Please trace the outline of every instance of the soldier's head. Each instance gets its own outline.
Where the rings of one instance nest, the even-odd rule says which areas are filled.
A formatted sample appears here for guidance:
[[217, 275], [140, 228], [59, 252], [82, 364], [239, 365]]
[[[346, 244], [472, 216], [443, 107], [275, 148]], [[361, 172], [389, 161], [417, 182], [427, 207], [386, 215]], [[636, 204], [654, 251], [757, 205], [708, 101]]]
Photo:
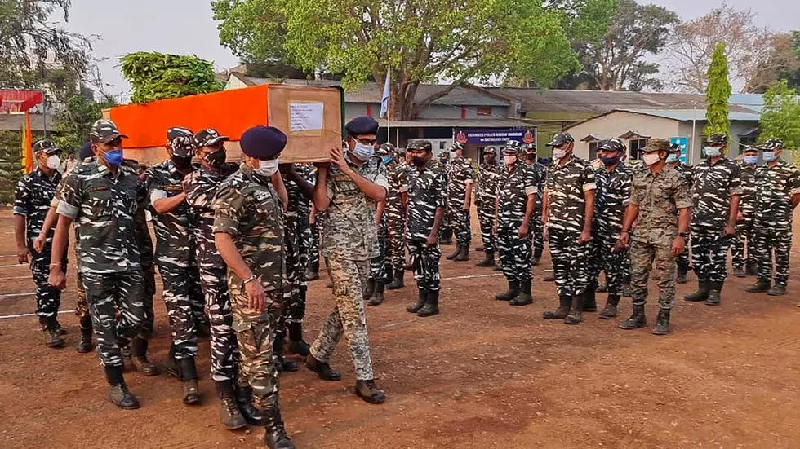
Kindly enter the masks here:
[[484, 149], [483, 154], [483, 159], [485, 163], [490, 165], [494, 165], [496, 164], [497, 152], [495, 148], [493, 147], [488, 147]]
[[535, 143], [528, 143], [523, 146], [526, 154], [526, 160], [530, 162], [530, 163], [534, 163], [537, 159], [537, 147]]
[[185, 170], [191, 168], [191, 164], [195, 149], [195, 142], [194, 133], [187, 128], [181, 127], [172, 127], [167, 130], [167, 150], [171, 160], [179, 169]]
[[449, 151], [454, 154], [455, 158], [459, 159], [463, 157], [463, 153], [464, 147], [461, 143], [455, 142], [450, 146]]
[[625, 147], [619, 139], [609, 139], [600, 141], [597, 148], [597, 154], [598, 156], [605, 166], [613, 167], [619, 163], [625, 151]]
[[672, 143], [669, 148], [669, 153], [666, 160], [666, 163], [675, 163], [679, 162], [681, 153], [681, 147], [679, 143]]
[[127, 136], [120, 133], [115, 123], [110, 120], [103, 119], [95, 121], [90, 129], [90, 140], [92, 152], [97, 156], [97, 160], [108, 166], [113, 167], [119, 166], [123, 161], [122, 139], [127, 138]]
[[752, 166], [757, 164], [758, 160], [759, 150], [756, 146], [748, 146], [743, 149], [742, 155], [744, 164]]
[[553, 138], [551, 142], [546, 145], [553, 148], [553, 158], [555, 163], [565, 158], [571, 157], [574, 146], [574, 138], [568, 133], [558, 133]]
[[418, 167], [424, 166], [432, 158], [432, 143], [426, 140], [415, 140], [410, 142], [407, 147], [407, 154], [410, 155], [411, 161], [412, 164]]
[[653, 167], [665, 163], [665, 162], [670, 150], [670, 144], [668, 140], [664, 139], [650, 139], [647, 144], [642, 150], [643, 154], [642, 159], [647, 167]]
[[441, 164], [445, 164], [449, 161], [450, 157], [450, 155], [449, 151], [447, 152], [440, 152], [438, 155], [439, 161]]
[[279, 156], [285, 147], [287, 142], [287, 136], [279, 130], [271, 126], [257, 125], [246, 130], [242, 135], [240, 140], [243, 156], [243, 161], [246, 165], [254, 170], [256, 174], [268, 178], [277, 172], [279, 165]]
[[355, 156], [359, 161], [365, 161], [374, 155], [375, 149], [374, 147], [377, 141], [377, 134], [379, 127], [378, 121], [371, 117], [359, 117], [352, 120], [346, 124], [345, 130], [347, 134], [346, 141], [350, 154]]
[[381, 157], [384, 163], [385, 164], [389, 164], [396, 156], [395, 146], [390, 143], [383, 143], [378, 147], [377, 151], [377, 155]]
[[762, 159], [768, 164], [780, 159], [780, 157], [783, 151], [783, 142], [778, 139], [770, 139], [763, 143], [760, 148], [762, 152]]
[[728, 139], [726, 134], [716, 133], [718, 134], [712, 134], [709, 139], [706, 146], [703, 149], [703, 154], [708, 158], [712, 158], [721, 156], [725, 154]]
[[517, 143], [517, 147], [507, 144], [502, 150], [504, 164], [509, 167], [516, 163], [518, 159], [519, 152]]
[[39, 168], [49, 174], [58, 169], [60, 165], [60, 158], [61, 150], [55, 146], [53, 142], [47, 139], [43, 139], [34, 143], [33, 148], [33, 152]]
[[208, 169], [218, 169], [222, 168], [226, 160], [226, 151], [224, 146], [224, 142], [229, 141], [229, 137], [220, 135], [216, 129], [208, 128], [200, 131], [194, 135], [195, 146], [197, 147], [196, 154], [200, 160], [202, 166]]

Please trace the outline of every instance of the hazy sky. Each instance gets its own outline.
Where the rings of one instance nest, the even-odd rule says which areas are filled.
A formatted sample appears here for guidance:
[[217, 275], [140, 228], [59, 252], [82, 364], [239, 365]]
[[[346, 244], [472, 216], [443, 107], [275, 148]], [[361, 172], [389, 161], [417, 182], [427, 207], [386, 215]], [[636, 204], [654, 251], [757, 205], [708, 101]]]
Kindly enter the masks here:
[[[219, 44], [217, 26], [211, 17], [210, 0], [73, 0], [68, 29], [87, 35], [95, 34], [100, 36], [94, 45], [94, 56], [105, 59], [99, 65], [104, 82], [108, 84], [107, 92], [116, 96], [122, 95], [127, 97], [129, 88], [117, 66], [119, 57], [130, 52], [142, 50], [184, 54], [194, 54], [213, 61], [219, 71], [236, 65], [239, 61], [230, 51]], [[763, 0], [757, 3], [750, 0], [728, 0], [727, 3], [738, 9], [752, 8], [756, 11], [758, 24], [780, 31], [800, 28], [800, 0]], [[683, 20], [693, 19], [722, 4], [722, 0], [652, 0], [651, 2], [675, 10]]]

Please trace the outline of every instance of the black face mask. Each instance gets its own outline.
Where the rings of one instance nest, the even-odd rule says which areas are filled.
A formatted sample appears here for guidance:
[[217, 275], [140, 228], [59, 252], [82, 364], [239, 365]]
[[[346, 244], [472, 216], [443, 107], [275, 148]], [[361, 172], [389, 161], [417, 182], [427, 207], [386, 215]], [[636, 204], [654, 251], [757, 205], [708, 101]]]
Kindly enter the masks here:
[[221, 168], [225, 164], [226, 158], [226, 152], [224, 149], [208, 154], [205, 159], [209, 165], [215, 168]]
[[420, 167], [424, 166], [426, 162], [425, 158], [420, 156], [413, 156], [412, 158], [412, 162], [415, 166]]
[[193, 156], [183, 156], [185, 157], [178, 156], [174, 156], [174, 154], [171, 158], [172, 162], [179, 168], [181, 169], [185, 169], [191, 167], [192, 157]]
[[527, 154], [527, 160], [530, 161], [536, 161], [537, 158], [535, 153], [529, 153], [531, 154]]

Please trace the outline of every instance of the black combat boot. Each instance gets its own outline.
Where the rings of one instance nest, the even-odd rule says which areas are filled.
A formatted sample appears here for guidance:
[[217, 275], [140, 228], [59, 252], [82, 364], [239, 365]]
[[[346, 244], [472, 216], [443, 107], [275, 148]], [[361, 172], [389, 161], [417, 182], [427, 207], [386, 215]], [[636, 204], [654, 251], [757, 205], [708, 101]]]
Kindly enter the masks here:
[[543, 315], [543, 319], [565, 319], [569, 313], [571, 301], [571, 297], [566, 295], [559, 295], [559, 307], [554, 311], [545, 311]]
[[132, 357], [132, 364], [136, 370], [146, 376], [156, 376], [160, 373], [157, 365], [149, 361], [147, 354], [147, 350], [149, 345], [149, 341], [139, 337], [135, 337], [131, 343]]
[[293, 322], [288, 325], [289, 337], [290, 341], [289, 348], [289, 353], [299, 355], [306, 357], [309, 353], [309, 344], [303, 340], [302, 323], [298, 322]]
[[366, 285], [364, 286], [363, 293], [363, 299], [366, 301], [370, 299], [371, 298], [375, 291], [376, 285], [376, 281], [373, 279], [368, 279]]
[[108, 396], [111, 402], [119, 408], [131, 410], [138, 409], [140, 405], [136, 397], [131, 394], [128, 389], [123, 377], [123, 366], [105, 366], [104, 369], [109, 385], [109, 391]]
[[77, 352], [82, 353], [87, 353], [91, 352], [93, 348], [92, 339], [93, 330], [90, 316], [86, 316], [80, 318], [80, 339], [79, 343], [77, 347]]
[[366, 402], [374, 404], [382, 404], [385, 400], [385, 395], [376, 385], [374, 380], [360, 381], [360, 380], [356, 382], [355, 393]]
[[534, 301], [531, 295], [531, 280], [527, 279], [519, 282], [519, 291], [515, 298], [510, 301], [510, 306], [525, 306], [530, 304]]
[[750, 276], [757, 276], [758, 274], [758, 266], [757, 262], [751, 261], [747, 261], [746, 264], [746, 274]]
[[483, 267], [494, 267], [495, 265], [495, 254], [493, 250], [490, 250], [485, 252], [485, 259], [482, 261], [477, 263], [476, 266]]
[[652, 333], [655, 335], [665, 335], [669, 333], [669, 329], [670, 309], [660, 309], [657, 318], [656, 325]]
[[711, 306], [718, 306], [721, 301], [720, 295], [724, 282], [720, 281], [716, 282], [709, 282], [710, 287], [708, 295], [705, 304]]
[[404, 270], [394, 270], [394, 277], [391, 283], [386, 286], [387, 289], [392, 290], [404, 288]]
[[630, 318], [620, 324], [620, 328], [625, 330], [645, 327], [647, 323], [646, 317], [644, 313], [644, 305], [633, 305], [633, 312]]
[[516, 297], [519, 293], [520, 286], [518, 282], [509, 280], [508, 283], [508, 291], [496, 295], [494, 299], [501, 301], [510, 301]]
[[708, 298], [710, 290], [710, 281], [698, 279], [698, 290], [695, 292], [684, 296], [685, 301], [692, 302], [699, 302], [706, 301]]
[[368, 303], [368, 305], [373, 306], [381, 305], [384, 299], [385, 285], [383, 281], [376, 281], [375, 290], [373, 294]]
[[461, 250], [459, 253], [453, 260], [457, 262], [469, 261], [469, 256], [470, 242], [465, 243], [461, 244]]
[[679, 284], [685, 284], [688, 282], [687, 279], [687, 271], [685, 268], [679, 267], [677, 268], [676, 283]]
[[598, 317], [601, 319], [608, 319], [613, 318], [617, 316], [617, 307], [620, 301], [620, 296], [617, 294], [609, 294], [607, 299], [607, 303], [604, 309], [600, 313]]
[[591, 286], [585, 290], [583, 296], [583, 311], [588, 312], [596, 312], [597, 308], [595, 289]]
[[175, 346], [173, 341], [170, 347], [168, 354], [163, 364], [164, 367], [167, 374], [181, 380], [180, 368], [178, 364], [177, 359], [175, 359]]
[[572, 297], [570, 313], [565, 317], [564, 322], [565, 324], [574, 325], [580, 324], [582, 321], [582, 311], [585, 299], [584, 298], [584, 294], [580, 294]]
[[278, 404], [277, 394], [272, 405], [264, 411], [265, 423], [264, 444], [271, 449], [295, 449], [294, 445], [286, 432]]
[[204, 314], [195, 318], [195, 333], [197, 337], [205, 339], [210, 338], [211, 334], [210, 323], [207, 317]]
[[439, 299], [439, 290], [426, 290], [426, 301], [422, 308], [417, 311], [417, 316], [422, 317], [426, 317], [440, 314], [439, 313], [438, 303]]
[[453, 243], [452, 240], [453, 233], [451, 229], [448, 229], [441, 232], [440, 243], [443, 244], [449, 245]]
[[407, 311], [411, 313], [417, 313], [425, 304], [427, 300], [427, 290], [420, 288], [418, 292], [418, 299], [416, 303], [407, 307]]
[[236, 430], [247, 426], [247, 421], [242, 415], [236, 402], [233, 384], [232, 380], [216, 381], [217, 394], [220, 399], [220, 417], [223, 425], [230, 430]]
[[276, 366], [279, 372], [295, 372], [299, 370], [299, 368], [296, 362], [290, 359], [285, 359], [283, 356], [283, 345], [285, 338], [285, 331], [277, 332], [273, 343], [273, 355], [275, 359]]
[[460, 243], [456, 243], [456, 247], [454, 251], [445, 258], [449, 260], [454, 260], [455, 258], [459, 256], [462, 250], [462, 244]]
[[541, 257], [542, 257], [543, 249], [541, 248], [536, 248], [533, 253], [532, 266], [536, 266], [540, 265]]
[[785, 284], [776, 283], [772, 288], [768, 290], [767, 294], [770, 296], [783, 296], [787, 293]]
[[769, 279], [765, 279], [759, 278], [755, 284], [745, 289], [745, 291], [749, 293], [765, 293], [770, 290], [771, 282]]
[[310, 261], [308, 266], [305, 272], [305, 277], [307, 281], [313, 281], [319, 279], [319, 255], [315, 258], [312, 256], [314, 260]]
[[328, 381], [337, 381], [341, 380], [341, 376], [339, 372], [333, 371], [328, 363], [324, 363], [319, 361], [312, 356], [314, 355], [309, 355], [306, 359], [306, 365], [308, 369], [318, 374], [318, 377], [323, 380]]
[[201, 401], [201, 397], [199, 392], [198, 377], [194, 357], [187, 357], [178, 360], [178, 364], [183, 385], [183, 401], [185, 405], [200, 405]]
[[242, 416], [249, 425], [264, 425], [265, 420], [261, 412], [256, 407], [252, 405], [252, 386], [237, 384], [234, 394], [236, 403]]
[[48, 347], [53, 348], [64, 348], [65, 342], [61, 336], [57, 322], [54, 317], [44, 318], [43, 323], [46, 327], [45, 334], [45, 343]]

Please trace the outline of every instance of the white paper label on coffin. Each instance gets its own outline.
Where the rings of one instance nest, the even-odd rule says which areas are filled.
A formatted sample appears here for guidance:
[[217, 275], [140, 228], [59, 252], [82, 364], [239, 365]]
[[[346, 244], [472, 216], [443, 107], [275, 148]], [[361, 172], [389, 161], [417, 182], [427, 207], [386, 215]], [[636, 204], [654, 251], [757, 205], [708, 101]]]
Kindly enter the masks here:
[[323, 103], [304, 103], [290, 103], [290, 129], [292, 132], [299, 131], [314, 131], [323, 129], [323, 115], [324, 107]]

